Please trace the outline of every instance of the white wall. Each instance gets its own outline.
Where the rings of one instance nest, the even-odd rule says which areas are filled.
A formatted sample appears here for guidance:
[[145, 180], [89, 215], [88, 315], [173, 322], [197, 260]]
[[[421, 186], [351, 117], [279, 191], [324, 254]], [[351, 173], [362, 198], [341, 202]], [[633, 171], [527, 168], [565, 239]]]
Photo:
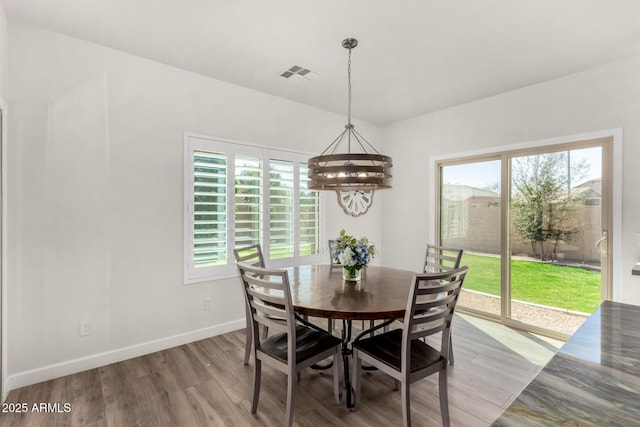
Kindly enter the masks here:
[[433, 209], [427, 197], [428, 189], [434, 187], [434, 177], [429, 175], [429, 159], [433, 156], [443, 156], [552, 138], [618, 128], [623, 128], [622, 213], [622, 252], [614, 254], [620, 280], [614, 284], [614, 299], [629, 303], [640, 304], [640, 277], [631, 275], [631, 268], [640, 258], [640, 249], [636, 244], [636, 232], [640, 231], [640, 175], [637, 163], [640, 155], [640, 56], [569, 76], [391, 125], [384, 129], [385, 149], [394, 159], [394, 189], [384, 195], [383, 213], [385, 252], [385, 264], [398, 267], [415, 268], [422, 260], [425, 242], [434, 240], [428, 218]]
[[[9, 22], [10, 121], [9, 126], [9, 315], [8, 371], [12, 388], [244, 326], [244, 310], [239, 283], [233, 280], [183, 285], [183, 139], [185, 131], [260, 144], [319, 153], [343, 129], [344, 117], [229, 84], [31, 26]], [[342, 226], [381, 242], [379, 199], [368, 215], [355, 220], [341, 213], [332, 192], [327, 198], [327, 238], [336, 236]], [[375, 141], [380, 140], [380, 128], [358, 122], [361, 132]], [[79, 338], [79, 321], [93, 320], [94, 335]], [[203, 297], [214, 296], [214, 310], [203, 311]]]
[[[2, 295], [0, 299], [0, 326], [2, 329], [0, 336], [1, 341], [0, 346], [1, 357], [0, 380], [0, 400], [4, 401], [7, 394], [6, 377], [6, 342], [7, 336], [6, 329], [7, 325], [6, 318], [6, 308], [8, 305], [6, 299], [6, 265], [3, 265], [0, 291]], [[8, 32], [6, 15], [1, 5], [0, 8], [0, 107], [5, 115], [7, 113], [6, 108], [8, 81]], [[2, 171], [2, 178], [0, 178], [0, 185], [2, 185], [2, 193], [4, 198], [6, 196], [6, 169], [3, 164]], [[2, 141], [6, 141], [7, 131], [7, 126], [2, 126]], [[0, 146], [2, 149], [2, 158], [6, 161], [6, 142]], [[6, 207], [5, 199], [3, 199], [1, 206], [3, 210], [3, 220], [7, 220], [4, 214]], [[2, 244], [4, 244], [6, 234], [4, 228], [0, 234], [2, 237]], [[2, 255], [3, 259], [2, 262], [5, 262], [6, 249], [3, 245]], [[6, 121], [6, 115], [2, 118]]]
[[8, 41], [7, 18], [3, 8], [0, 5], [0, 100], [7, 100], [8, 80]]

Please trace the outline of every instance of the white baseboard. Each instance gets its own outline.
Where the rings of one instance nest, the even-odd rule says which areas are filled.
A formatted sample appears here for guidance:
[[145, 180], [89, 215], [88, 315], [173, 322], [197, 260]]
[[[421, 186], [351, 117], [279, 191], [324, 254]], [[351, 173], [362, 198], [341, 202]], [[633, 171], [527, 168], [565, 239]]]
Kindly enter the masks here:
[[44, 367], [8, 375], [5, 388], [7, 392], [14, 389], [87, 370], [92, 369], [159, 351], [233, 331], [245, 327], [245, 319], [243, 319], [196, 330], [131, 346], [92, 355]]

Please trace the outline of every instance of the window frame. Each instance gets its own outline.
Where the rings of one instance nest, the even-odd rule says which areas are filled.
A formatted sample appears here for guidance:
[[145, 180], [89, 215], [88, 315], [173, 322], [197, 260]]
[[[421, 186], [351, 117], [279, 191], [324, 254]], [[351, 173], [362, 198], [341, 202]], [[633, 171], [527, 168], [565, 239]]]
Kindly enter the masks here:
[[[232, 253], [235, 246], [235, 156], [256, 157], [261, 160], [263, 192], [260, 196], [262, 200], [261, 243], [266, 262], [271, 267], [282, 267], [294, 265], [317, 263], [322, 261], [322, 246], [325, 230], [325, 192], [318, 191], [318, 211], [319, 217], [317, 254], [300, 256], [300, 236], [298, 231], [300, 223], [300, 164], [306, 164], [312, 154], [273, 147], [250, 144], [238, 141], [190, 133], [185, 133], [184, 138], [184, 254], [184, 283], [188, 284], [234, 277], [238, 275]], [[194, 241], [194, 177], [193, 168], [195, 151], [223, 153], [227, 156], [226, 169], [227, 178], [226, 197], [226, 239], [227, 255], [225, 264], [203, 267], [194, 267], [193, 259]], [[271, 160], [292, 162], [294, 178], [293, 247], [294, 252], [293, 257], [270, 259], [269, 189], [270, 169], [269, 165]]]

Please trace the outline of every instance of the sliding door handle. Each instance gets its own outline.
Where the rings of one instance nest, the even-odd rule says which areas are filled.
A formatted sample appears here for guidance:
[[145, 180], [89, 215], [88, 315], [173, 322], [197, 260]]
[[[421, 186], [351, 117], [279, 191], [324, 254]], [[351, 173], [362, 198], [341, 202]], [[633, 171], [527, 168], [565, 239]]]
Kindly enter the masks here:
[[604, 231], [603, 229], [602, 236], [595, 244], [596, 249], [600, 254], [601, 256], [606, 257], [608, 254], [608, 233], [605, 229]]

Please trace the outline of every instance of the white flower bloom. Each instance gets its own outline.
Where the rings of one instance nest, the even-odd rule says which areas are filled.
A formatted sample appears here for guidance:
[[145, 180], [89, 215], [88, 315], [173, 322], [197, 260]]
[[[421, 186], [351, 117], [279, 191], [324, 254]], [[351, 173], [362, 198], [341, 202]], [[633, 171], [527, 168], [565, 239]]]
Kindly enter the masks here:
[[339, 258], [340, 263], [344, 266], [351, 266], [355, 265], [354, 261], [353, 256], [354, 255], [351, 249], [352, 248], [346, 247], [340, 255]]

